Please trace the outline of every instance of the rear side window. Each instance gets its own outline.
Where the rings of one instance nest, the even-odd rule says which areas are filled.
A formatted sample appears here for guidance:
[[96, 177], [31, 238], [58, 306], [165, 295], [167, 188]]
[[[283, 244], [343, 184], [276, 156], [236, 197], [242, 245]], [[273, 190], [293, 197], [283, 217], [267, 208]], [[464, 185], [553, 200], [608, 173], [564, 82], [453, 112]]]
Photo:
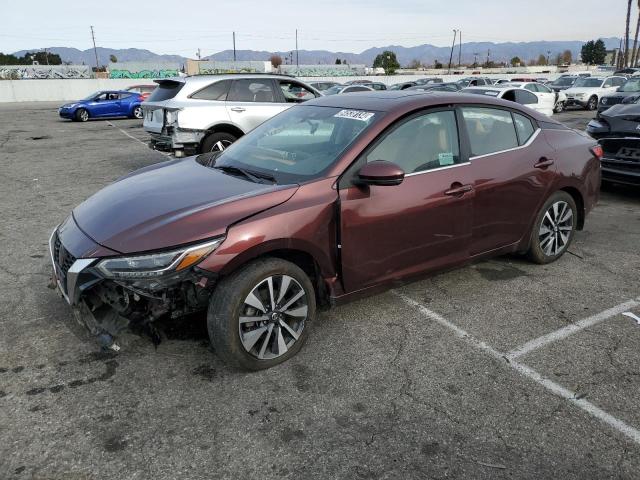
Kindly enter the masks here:
[[525, 144], [529, 139], [535, 130], [535, 129], [530, 119], [522, 115], [514, 113], [513, 116], [517, 132], [520, 146], [521, 145]]
[[149, 102], [162, 101], [174, 98], [183, 87], [185, 83], [174, 81], [163, 81], [159, 83], [159, 84], [151, 94], [148, 99]]
[[515, 91], [515, 102], [523, 105], [536, 104], [538, 103], [538, 97], [534, 94], [526, 90], [519, 89]]
[[198, 91], [191, 95], [191, 98], [196, 99], [207, 100], [222, 101], [226, 100], [228, 91], [230, 87], [231, 81], [227, 80], [225, 81], [219, 81], [212, 84]]
[[479, 156], [498, 152], [518, 147], [519, 145], [511, 113], [507, 111], [496, 109], [480, 107], [462, 107], [462, 112], [468, 134], [472, 152], [471, 156]]
[[229, 101], [246, 102], [276, 102], [272, 81], [267, 79], [240, 79], [238, 80], [234, 80], [227, 98]]

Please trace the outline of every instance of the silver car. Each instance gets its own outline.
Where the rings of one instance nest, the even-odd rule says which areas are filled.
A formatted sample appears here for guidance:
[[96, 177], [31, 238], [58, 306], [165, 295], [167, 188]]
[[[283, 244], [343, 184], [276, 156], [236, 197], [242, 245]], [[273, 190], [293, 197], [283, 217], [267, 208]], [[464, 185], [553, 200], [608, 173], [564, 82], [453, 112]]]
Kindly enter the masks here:
[[319, 91], [291, 77], [280, 75], [252, 74], [228, 74], [224, 75], [206, 75], [156, 80], [158, 87], [142, 106], [144, 111], [144, 130], [150, 134], [150, 148], [172, 152], [176, 158], [202, 152], [223, 150], [240, 137], [273, 116], [298, 103], [321, 96]]

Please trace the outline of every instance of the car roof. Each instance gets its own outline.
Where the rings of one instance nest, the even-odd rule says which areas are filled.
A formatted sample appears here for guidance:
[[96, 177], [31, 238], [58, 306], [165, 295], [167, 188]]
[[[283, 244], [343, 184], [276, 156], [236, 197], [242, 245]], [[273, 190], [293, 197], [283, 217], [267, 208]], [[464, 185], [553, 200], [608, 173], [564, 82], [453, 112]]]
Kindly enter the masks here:
[[[155, 83], [169, 82], [186, 83], [184, 84], [197, 85], [201, 84], [204, 86], [209, 84], [214, 80], [237, 79], [235, 78], [246, 79], [285, 79], [292, 80], [296, 78], [288, 75], [253, 73], [241, 73], [237, 74], [233, 74], [221, 74], [201, 75], [197, 75], [182, 77], [172, 77], [154, 80]], [[305, 83], [298, 79], [296, 79], [302, 83]]]
[[[440, 105], [463, 104], [476, 104], [501, 106], [522, 111], [539, 121], [559, 123], [540, 113], [513, 102], [475, 94], [467, 94], [455, 92], [411, 91], [388, 91], [375, 91], [341, 95], [326, 96], [306, 101], [301, 105], [328, 107], [385, 112], [407, 113], [417, 109]], [[483, 90], [493, 89], [500, 90], [496, 87], [488, 87]]]

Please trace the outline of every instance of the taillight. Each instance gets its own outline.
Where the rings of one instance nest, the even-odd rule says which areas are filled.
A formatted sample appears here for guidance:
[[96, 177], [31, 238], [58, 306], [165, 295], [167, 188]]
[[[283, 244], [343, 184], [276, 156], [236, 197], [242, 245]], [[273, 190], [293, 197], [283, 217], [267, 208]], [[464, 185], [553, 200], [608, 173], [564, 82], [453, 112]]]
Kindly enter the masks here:
[[142, 102], [142, 101], [146, 100], [145, 99], [144, 95], [139, 95], [138, 100]]
[[600, 145], [596, 145], [590, 149], [591, 153], [599, 160], [604, 156], [604, 152], [602, 146]]

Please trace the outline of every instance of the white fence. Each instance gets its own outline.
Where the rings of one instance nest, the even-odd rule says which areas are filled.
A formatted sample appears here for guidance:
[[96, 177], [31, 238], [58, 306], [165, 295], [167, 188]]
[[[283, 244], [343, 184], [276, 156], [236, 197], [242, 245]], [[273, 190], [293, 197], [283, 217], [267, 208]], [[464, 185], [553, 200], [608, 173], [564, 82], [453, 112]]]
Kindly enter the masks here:
[[[138, 84], [153, 84], [152, 80], [120, 79], [49, 79], [47, 80], [8, 80], [0, 81], [0, 103], [13, 102], [58, 101], [62, 102], [76, 100], [84, 98], [96, 91], [108, 89], [125, 89], [130, 86]], [[301, 78], [301, 80], [310, 82], [331, 81], [342, 83], [348, 80], [367, 79], [389, 85], [396, 83], [414, 80], [428, 75], [395, 75], [392, 76], [318, 77]], [[460, 75], [442, 75], [443, 81], [454, 81], [464, 77]], [[499, 75], [495, 74], [489, 76], [499, 78], [512, 78], [524, 75]], [[546, 74], [540, 76], [552, 79], [560, 74]]]

